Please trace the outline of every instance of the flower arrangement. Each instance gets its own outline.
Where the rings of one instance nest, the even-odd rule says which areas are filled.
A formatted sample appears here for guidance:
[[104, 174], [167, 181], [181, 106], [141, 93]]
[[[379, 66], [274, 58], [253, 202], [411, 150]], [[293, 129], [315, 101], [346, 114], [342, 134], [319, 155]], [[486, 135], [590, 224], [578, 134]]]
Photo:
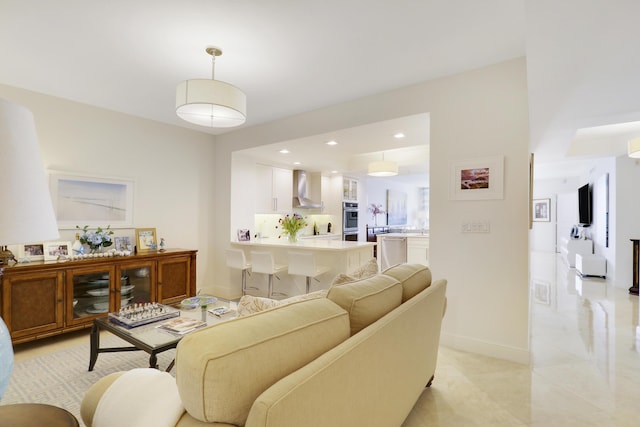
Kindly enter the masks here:
[[368, 211], [371, 213], [376, 225], [377, 225], [377, 215], [386, 213], [382, 208], [382, 204], [375, 205], [377, 204], [372, 204], [368, 207]]
[[[287, 215], [283, 218], [279, 218], [279, 224], [283, 231], [282, 234], [287, 235], [289, 239], [289, 241], [293, 242], [297, 241], [297, 233], [301, 230], [308, 225], [303, 217], [296, 213], [291, 215]], [[276, 226], [277, 229], [280, 226]]]
[[375, 205], [377, 204], [371, 204], [368, 209], [368, 210], [374, 217], [380, 214], [384, 214], [386, 213], [383, 209], [382, 211], [382, 206], [381, 204]]
[[87, 244], [92, 252], [96, 252], [101, 248], [111, 246], [113, 243], [111, 236], [115, 233], [110, 229], [110, 225], [103, 229], [101, 227], [97, 227], [96, 231], [88, 231], [89, 226], [87, 224], [82, 228], [76, 225], [76, 229], [81, 230], [82, 234], [80, 235], [79, 239], [82, 244]]

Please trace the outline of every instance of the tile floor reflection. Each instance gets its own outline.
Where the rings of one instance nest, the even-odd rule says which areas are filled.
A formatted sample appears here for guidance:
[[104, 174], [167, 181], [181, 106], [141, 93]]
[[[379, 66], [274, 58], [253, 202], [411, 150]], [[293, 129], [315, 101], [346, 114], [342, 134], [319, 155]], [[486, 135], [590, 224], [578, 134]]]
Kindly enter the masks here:
[[627, 294], [628, 283], [620, 288], [602, 279], [584, 279], [577, 276], [574, 269], [569, 269], [558, 255], [549, 253], [531, 253], [531, 365], [527, 366], [445, 348], [441, 348], [433, 387], [425, 390], [403, 427], [439, 426], [443, 427], [480, 426], [640, 426], [640, 342], [638, 297]]

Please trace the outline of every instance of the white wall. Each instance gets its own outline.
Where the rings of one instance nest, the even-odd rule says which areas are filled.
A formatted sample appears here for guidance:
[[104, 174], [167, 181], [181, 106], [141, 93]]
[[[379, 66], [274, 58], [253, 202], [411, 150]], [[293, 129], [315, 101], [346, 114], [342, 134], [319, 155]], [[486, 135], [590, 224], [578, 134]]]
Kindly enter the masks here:
[[[231, 200], [229, 184], [231, 157], [233, 151], [409, 115], [428, 112], [431, 116], [430, 189], [430, 230], [431, 266], [434, 278], [448, 278], [448, 306], [442, 329], [442, 344], [462, 349], [523, 362], [528, 361], [528, 120], [525, 67], [525, 59], [518, 59], [478, 70], [436, 80], [341, 104], [269, 123], [227, 133], [216, 138], [215, 183], [216, 205], [227, 208]], [[505, 156], [504, 174], [505, 190], [503, 199], [482, 201], [449, 201], [450, 162], [465, 159], [473, 159], [492, 155]], [[490, 221], [491, 232], [484, 234], [461, 234], [461, 223], [478, 219]], [[216, 272], [226, 271], [224, 264], [224, 250], [230, 246], [228, 240], [212, 240]], [[231, 221], [227, 209], [222, 208], [215, 226], [215, 236], [228, 236]], [[220, 281], [215, 283], [222, 293], [237, 288], [239, 284]]]
[[[158, 238], [163, 237], [170, 248], [198, 249], [197, 265], [198, 287], [202, 287], [211, 281], [213, 272], [209, 267], [208, 239], [211, 225], [215, 220], [215, 212], [211, 207], [213, 193], [211, 164], [213, 160], [214, 137], [208, 135], [66, 100], [7, 86], [0, 85], [0, 97], [23, 105], [33, 112], [45, 168], [100, 177], [120, 177], [134, 180], [134, 227], [156, 227]], [[134, 236], [134, 228], [114, 230], [116, 236]], [[73, 241], [75, 230], [61, 230], [61, 239]]]

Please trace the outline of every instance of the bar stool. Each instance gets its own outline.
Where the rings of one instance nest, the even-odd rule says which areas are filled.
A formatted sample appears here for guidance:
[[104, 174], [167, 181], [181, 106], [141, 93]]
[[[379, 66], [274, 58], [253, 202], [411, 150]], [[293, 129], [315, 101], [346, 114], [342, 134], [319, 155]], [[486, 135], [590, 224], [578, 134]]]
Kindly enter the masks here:
[[246, 282], [246, 276], [248, 272], [250, 276], [251, 263], [248, 263], [245, 256], [244, 251], [240, 249], [228, 249], [226, 252], [226, 264], [228, 267], [241, 270], [242, 278], [242, 295], [245, 296], [248, 289], [255, 290], [259, 289], [256, 287], [247, 287]]
[[288, 273], [291, 275], [301, 275], [306, 276], [306, 293], [310, 293], [311, 277], [317, 281], [319, 281], [317, 277], [331, 269], [327, 266], [320, 266], [316, 265], [315, 255], [310, 252], [288, 252], [288, 259], [289, 264]]
[[287, 269], [287, 265], [275, 264], [274, 258], [272, 253], [267, 251], [251, 251], [252, 265], [252, 271], [255, 273], [269, 274], [268, 289], [268, 297], [272, 299], [274, 295], [283, 296], [287, 296], [286, 294], [278, 292], [279, 293], [273, 292], [273, 279], [274, 275], [279, 281], [278, 273]]

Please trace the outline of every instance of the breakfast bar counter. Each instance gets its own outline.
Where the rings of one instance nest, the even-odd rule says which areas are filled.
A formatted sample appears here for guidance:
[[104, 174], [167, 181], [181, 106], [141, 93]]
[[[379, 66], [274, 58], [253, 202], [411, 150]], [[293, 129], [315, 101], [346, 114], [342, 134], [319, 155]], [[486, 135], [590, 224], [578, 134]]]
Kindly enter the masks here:
[[[235, 241], [231, 242], [232, 247], [243, 250], [248, 261], [251, 262], [251, 251], [268, 251], [272, 253], [276, 264], [288, 265], [288, 253], [293, 252], [309, 252], [314, 253], [317, 265], [329, 267], [328, 271], [313, 281], [312, 290], [327, 289], [338, 274], [343, 273], [347, 274], [359, 268], [373, 258], [373, 250], [376, 244], [372, 242], [359, 242], [325, 239], [299, 239], [294, 243], [290, 243], [287, 238], [270, 237], [248, 241]], [[290, 296], [305, 293], [306, 288], [304, 276], [288, 275], [286, 271], [278, 275], [280, 279], [275, 281], [275, 286]], [[266, 288], [264, 284], [265, 278], [260, 274], [251, 274], [249, 286], [255, 286], [262, 290]]]

